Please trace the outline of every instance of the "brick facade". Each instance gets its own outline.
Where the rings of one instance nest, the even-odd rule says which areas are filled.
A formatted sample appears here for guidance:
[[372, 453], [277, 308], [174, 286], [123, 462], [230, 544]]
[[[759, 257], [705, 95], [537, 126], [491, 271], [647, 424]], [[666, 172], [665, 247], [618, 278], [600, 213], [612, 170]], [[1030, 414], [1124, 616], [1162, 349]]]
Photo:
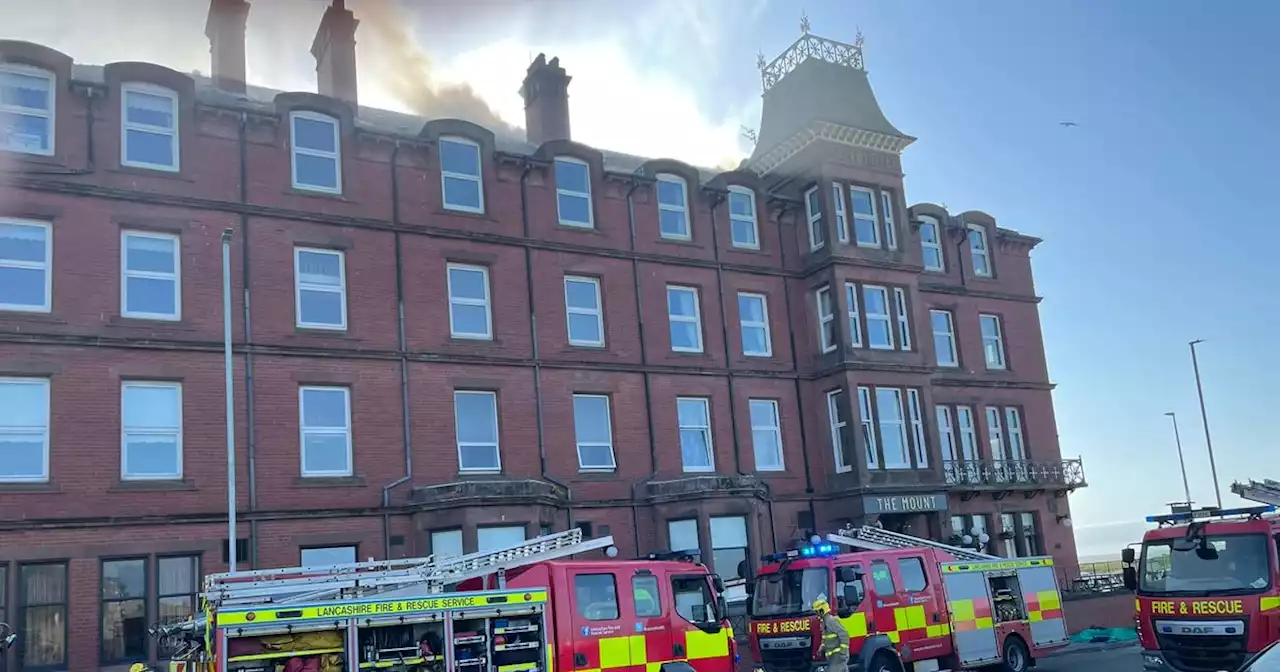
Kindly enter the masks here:
[[[979, 464], [992, 462], [982, 407], [1019, 407], [1028, 462], [1043, 466], [1061, 463], [1029, 258], [1035, 239], [1006, 230], [984, 213], [950, 214], [933, 205], [905, 206], [901, 172], [833, 161], [816, 145], [793, 178], [767, 180], [747, 170], [712, 176], [679, 162], [623, 158], [558, 138], [521, 152], [486, 129], [451, 119], [396, 130], [354, 120], [351, 107], [336, 98], [295, 92], [240, 100], [160, 65], [129, 63], [73, 69], [71, 57], [28, 42], [0, 42], [0, 64], [40, 67], [55, 81], [52, 155], [0, 150], [0, 222], [46, 222], [51, 232], [51, 309], [0, 312], [0, 379], [49, 380], [48, 478], [0, 484], [0, 620], [23, 624], [23, 567], [50, 561], [68, 564], [66, 667], [78, 671], [117, 662], [99, 645], [101, 563], [118, 557], [148, 558], [147, 614], [155, 621], [158, 558], [196, 554], [205, 573], [226, 569], [226, 478], [222, 346], [221, 235], [230, 228], [239, 530], [253, 568], [297, 564], [303, 548], [355, 545], [359, 559], [431, 554], [432, 532], [461, 529], [464, 550], [475, 550], [480, 531], [496, 525], [523, 526], [527, 536], [589, 523], [594, 534], [611, 534], [624, 557], [669, 546], [667, 521], [697, 519], [700, 545], [712, 558], [711, 518], [734, 515], [745, 520], [751, 557], [848, 523], [872, 522], [864, 497], [942, 492], [946, 510], [880, 520], [946, 539], [952, 514], [973, 514], [1034, 513], [1041, 546], [1071, 575], [1076, 564], [1066, 491], [1056, 480], [1016, 478], [997, 487], [948, 480], [935, 404], [973, 407]], [[836, 467], [826, 394], [842, 388], [851, 456], [864, 455], [857, 387], [897, 387], [919, 392], [924, 463], [896, 471], [869, 467], [859, 456], [846, 472]], [[138, 481], [122, 475], [122, 385], [125, 380], [181, 383], [181, 477]], [[122, 318], [121, 235], [125, 229], [176, 235], [180, 244], [180, 321]], [[868, 250], [839, 242], [829, 188], [822, 187], [827, 245], [811, 252], [803, 199], [806, 185], [834, 182], [890, 190], [897, 251]], [[121, 165], [121, 81], [163, 86], [176, 94], [179, 169], [166, 173]], [[303, 476], [299, 388], [312, 384], [350, 391], [350, 473], [321, 477]], [[343, 252], [345, 329], [322, 330], [297, 327], [294, 253], [298, 246]], [[290, 111], [324, 112], [339, 122], [341, 194], [310, 193], [291, 184]], [[904, 290], [911, 349], [882, 351], [851, 346], [843, 290], [846, 281]], [[501, 469], [484, 474], [460, 471], [454, 390], [495, 392]], [[446, 210], [442, 197], [439, 139], [443, 134], [470, 138], [482, 148], [483, 215]], [[479, 340], [451, 337], [446, 265], [453, 262], [487, 268], [492, 338]], [[918, 216], [937, 216], [949, 235], [959, 222], [985, 227], [995, 277], [975, 278], [967, 247], [944, 243], [947, 273], [923, 271]], [[573, 394], [608, 395], [614, 470], [578, 468]], [[599, 279], [605, 341], [603, 348], [569, 346], [563, 280], [566, 273]], [[594, 228], [575, 228], [558, 223], [555, 156], [577, 156], [589, 165]], [[676, 397], [707, 398], [714, 470], [692, 473], [683, 461]], [[665, 288], [671, 284], [698, 288], [702, 353], [672, 352]], [[690, 241], [663, 240], [654, 174], [677, 173], [688, 181]], [[757, 469], [750, 412], [752, 399], [777, 402], [783, 469]], [[767, 300], [771, 356], [744, 356], [737, 292], [761, 293]], [[725, 189], [733, 184], [754, 190], [759, 250], [734, 247]], [[929, 309], [953, 310], [960, 368], [936, 367]], [[978, 313], [1000, 315], [1007, 367], [985, 371]], [[837, 348], [821, 352], [814, 290], [832, 287]], [[904, 409], [905, 437], [915, 430]]]

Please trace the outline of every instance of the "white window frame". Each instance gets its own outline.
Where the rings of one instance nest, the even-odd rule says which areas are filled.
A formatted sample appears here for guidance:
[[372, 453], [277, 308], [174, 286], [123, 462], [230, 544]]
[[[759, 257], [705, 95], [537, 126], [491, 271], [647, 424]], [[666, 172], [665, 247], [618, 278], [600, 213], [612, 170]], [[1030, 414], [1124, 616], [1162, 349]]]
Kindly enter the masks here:
[[[768, 300], [766, 295], [753, 292], [738, 292], [738, 299], [746, 298], [760, 301], [762, 321], [748, 321], [739, 309], [740, 330], [742, 337], [744, 356], [765, 358], [772, 357], [772, 345], [770, 329]], [[746, 351], [746, 334], [747, 329], [761, 329], [764, 334], [764, 351]]]
[[832, 195], [834, 206], [835, 221], [838, 241], [843, 244], [848, 244], [850, 239], [849, 222], [847, 214], [851, 205], [848, 201], [844, 185], [837, 182], [832, 182]]
[[[474, 264], [448, 263], [446, 269], [447, 299], [449, 303], [450, 337], [456, 339], [479, 340], [493, 340], [493, 320], [491, 287], [488, 267]], [[459, 332], [454, 322], [452, 306], [455, 304], [459, 305], [484, 306], [486, 315], [485, 328], [485, 333], [465, 332]], [[482, 274], [485, 293], [483, 300], [475, 299], [468, 297], [454, 297], [452, 293], [452, 273], [455, 270], [466, 272], [478, 272]]]
[[[830, 285], [824, 285], [815, 291], [816, 308], [818, 320], [819, 343], [822, 354], [829, 353], [835, 351], [837, 347], [834, 325], [835, 313], [830, 294]], [[827, 324], [831, 324], [831, 337], [827, 336]], [[824, 295], [827, 300], [824, 302]]]
[[[289, 118], [290, 128], [290, 149], [292, 184], [294, 189], [334, 194], [341, 194], [343, 185], [340, 126], [339, 120], [329, 115], [303, 110], [291, 111]], [[300, 118], [330, 124], [333, 132], [334, 148], [332, 152], [299, 147], [296, 141], [296, 133], [295, 120]], [[297, 156], [304, 155], [333, 159], [335, 168], [335, 188], [299, 182]]]
[[[895, 346], [893, 313], [893, 308], [888, 288], [876, 285], [863, 285], [863, 309], [867, 325], [867, 347], [879, 350], [893, 350]], [[884, 324], [889, 341], [887, 344], [877, 345], [871, 340], [871, 324], [873, 320]], [[865, 294], [876, 291], [882, 295], [886, 313], [871, 313]]]
[[[825, 233], [822, 224], [822, 216], [821, 199], [818, 186], [815, 185], [805, 192], [804, 196], [806, 212], [808, 234], [811, 252], [820, 249], [826, 244]], [[815, 210], [813, 199], [817, 195], [817, 207]]]
[[893, 196], [893, 192], [883, 188], [880, 192], [881, 202], [881, 209], [883, 214], [885, 233], [884, 237], [886, 242], [887, 248], [891, 250], [896, 250], [898, 246], [894, 217]]
[[[180, 321], [182, 313], [181, 254], [181, 240], [178, 235], [134, 230], [121, 230], [121, 316], [128, 318], [173, 321]], [[173, 283], [174, 293], [174, 313], [170, 314], [128, 310], [128, 278], [140, 278], [169, 281]], [[149, 271], [133, 271], [128, 269], [128, 240], [132, 237], [171, 241], [173, 245], [173, 273]]]
[[45, 248], [45, 258], [42, 263], [0, 258], [0, 267], [44, 271], [44, 305], [37, 306], [22, 304], [12, 304], [0, 303], [0, 311], [13, 312], [42, 313], [50, 313], [52, 306], [52, 256], [53, 238], [52, 225], [48, 222], [10, 218], [0, 218], [0, 224], [22, 227], [40, 228], [44, 230]]
[[[473, 140], [459, 136], [443, 136], [438, 139], [438, 144], [451, 143], [457, 145], [463, 145], [474, 149], [476, 155], [477, 173], [473, 175], [445, 170], [444, 162], [444, 152], [438, 148], [438, 161], [441, 174], [441, 203], [443, 208], [448, 210], [481, 214], [485, 212], [485, 201], [483, 171], [483, 158], [480, 145]], [[446, 178], [474, 182], [478, 188], [478, 207], [462, 204], [450, 204], [447, 199]]]
[[0, 425], [0, 435], [20, 435], [26, 437], [41, 436], [43, 447], [42, 471], [39, 475], [11, 477], [0, 476], [0, 483], [48, 483], [50, 473], [51, 421], [51, 382], [49, 378], [29, 377], [0, 377], [0, 385], [28, 386], [39, 389], [32, 394], [39, 394], [43, 398], [44, 420], [42, 425]]
[[[337, 564], [346, 564], [358, 562], [358, 550], [357, 545], [351, 544], [343, 544], [345, 545], [299, 548], [299, 566], [312, 568], [330, 566]], [[329, 553], [338, 552], [350, 550], [351, 561], [344, 560], [337, 563], [330, 563], [325, 565], [319, 564], [308, 564], [305, 558], [308, 552], [324, 552]]]
[[56, 130], [57, 86], [57, 79], [55, 74], [45, 69], [11, 62], [0, 63], [0, 71], [25, 76], [42, 78], [48, 82], [49, 108], [45, 110], [0, 104], [0, 111], [16, 113], [26, 116], [36, 116], [45, 118], [49, 141], [47, 150], [37, 150], [33, 151], [19, 148], [15, 146], [0, 146], [0, 151], [6, 151], [31, 155], [44, 156], [52, 156], [56, 153], [55, 134]]
[[681, 176], [669, 173], [659, 173], [656, 177], [656, 181], [679, 185], [684, 195], [684, 206], [680, 207], [662, 203], [659, 188], [655, 183], [655, 198], [659, 211], [680, 212], [683, 217], [684, 228], [683, 233], [675, 234], [670, 234], [662, 229], [661, 216], [659, 216], [659, 233], [661, 238], [673, 240], [682, 240], [687, 241], [692, 239], [692, 234], [690, 208], [690, 195], [687, 181]]
[[[749, 399], [749, 419], [752, 435], [753, 454], [756, 470], [761, 471], [776, 472], [785, 471], [785, 461], [780, 423], [779, 401], [771, 399]], [[777, 449], [776, 460], [770, 463], [761, 460], [761, 448], [756, 439], [756, 432], [768, 432], [772, 433]], [[755, 410], [758, 406], [767, 408], [768, 420], [771, 424], [762, 425], [757, 424]]]
[[[699, 524], [697, 518], [688, 518], [668, 521], [668, 544], [674, 547], [677, 539], [690, 536], [697, 542], [693, 547], [681, 548], [672, 548], [671, 551], [700, 551]], [[692, 528], [692, 532], [691, 536], [688, 528]]]
[[[519, 545], [528, 540], [528, 531], [526, 525], [492, 525], [477, 527], [477, 552], [489, 552], [507, 549]], [[514, 536], [513, 532], [519, 532], [520, 541], [515, 541], [514, 539], [502, 541], [495, 543], [488, 544], [484, 543], [486, 538], [499, 537], [509, 535]]]
[[[431, 554], [438, 560], [459, 557], [465, 554], [464, 547], [463, 533], [461, 529], [446, 529], [431, 531]], [[457, 549], [457, 553], [450, 553], [451, 547]]]
[[[459, 473], [497, 473], [502, 471], [500, 410], [498, 404], [498, 396], [496, 392], [483, 390], [453, 390], [454, 404], [455, 433]], [[467, 442], [463, 441], [457, 429], [461, 424], [458, 415], [458, 405], [457, 400], [459, 396], [485, 396], [492, 399], [493, 419], [495, 430], [495, 438], [493, 443]], [[478, 447], [487, 448], [491, 446], [494, 452], [496, 466], [491, 468], [463, 468], [462, 453], [464, 447], [471, 448]]]
[[[167, 480], [179, 480], [183, 478], [184, 465], [183, 442], [183, 391], [181, 383], [171, 382], [159, 382], [126, 380], [121, 383], [121, 436], [120, 479], [127, 481]], [[176, 398], [178, 415], [176, 427], [161, 428], [156, 426], [130, 427], [126, 425], [128, 389], [142, 389], [146, 388], [172, 390], [176, 393]], [[154, 436], [173, 437], [176, 447], [176, 471], [172, 473], [136, 475], [127, 472], [129, 443], [127, 439], [131, 436]]]
[[865, 445], [865, 456], [867, 468], [878, 469], [881, 465], [879, 457], [876, 420], [873, 411], [871, 387], [860, 386], [857, 388], [859, 404], [860, 425]]
[[843, 431], [848, 425], [847, 419], [841, 421], [839, 407], [844, 390], [840, 389], [827, 391], [826, 397], [828, 416], [829, 428], [837, 473], [845, 473], [852, 470], [852, 464], [846, 463], [844, 459], [844, 438]]
[[[682, 396], [676, 398], [677, 412], [678, 438], [684, 431], [702, 431], [705, 442], [708, 466], [691, 466], [684, 463], [682, 442], [680, 442], [682, 471], [686, 473], [709, 473], [715, 471], [715, 451], [712, 432], [712, 422], [710, 404], [710, 399], [706, 397], [688, 397]], [[681, 419], [680, 406], [685, 403], [695, 403], [701, 406], [702, 411], [703, 425], [683, 425]]]
[[[725, 203], [729, 213], [730, 223], [731, 245], [735, 248], [757, 250], [761, 248], [759, 237], [758, 216], [757, 212], [756, 195], [754, 191], [748, 188], [732, 184], [728, 189], [730, 202], [734, 194], [746, 197], [751, 206], [751, 213], [749, 218], [739, 215], [734, 215], [731, 203]], [[739, 240], [736, 235], [735, 222], [746, 223], [750, 224], [753, 240], [744, 242]]]
[[898, 340], [901, 351], [910, 351], [912, 348], [908, 307], [905, 289], [898, 287], [893, 288], [894, 301], [896, 312], [896, 321], [898, 332]]
[[1004, 408], [1006, 429], [1009, 441], [1009, 459], [1018, 462], [1026, 461], [1028, 457], [1020, 412], [1017, 407], [1008, 407]]
[[958, 436], [952, 421], [951, 411], [950, 407], [943, 405], [935, 405], [935, 415], [941, 447], [941, 453], [944, 461], [953, 462], [958, 461]]
[[[692, 347], [678, 346], [672, 341], [671, 346], [672, 352], [695, 353], [704, 353], [704, 343], [701, 318], [700, 293], [698, 288], [684, 285], [674, 285], [668, 284], [666, 288], [667, 298], [667, 308], [669, 323], [669, 339], [671, 330], [670, 326], [675, 323], [693, 323], [697, 337], [697, 344]], [[694, 316], [673, 315], [670, 308], [670, 295], [672, 291], [692, 293], [694, 301], [693, 306]]]
[[[143, 82], [123, 83], [120, 88], [121, 106], [121, 164], [125, 166], [171, 172], [179, 172], [180, 168], [179, 100], [176, 92], [167, 88]], [[132, 161], [128, 159], [128, 130], [136, 130], [158, 135], [167, 135], [172, 139], [173, 164], [158, 164], [142, 161]], [[128, 121], [128, 93], [136, 93], [169, 99], [172, 106], [172, 128], [166, 128]]]
[[[928, 215], [921, 215], [920, 224], [922, 255], [922, 263], [925, 271], [944, 273], [946, 269], [946, 264], [944, 250], [942, 243], [942, 227], [937, 219]], [[938, 264], [934, 265], [930, 263], [928, 252], [930, 250], [936, 251]], [[934, 241], [929, 243], [924, 234], [926, 229], [932, 229]]]
[[974, 414], [972, 408], [968, 406], [956, 406], [957, 430], [960, 441], [961, 461], [972, 462], [980, 459], [980, 454]]
[[928, 449], [923, 414], [923, 406], [920, 391], [914, 388], [907, 388], [907, 394], [908, 420], [911, 426], [911, 431], [916, 462], [916, 468], [927, 468], [929, 464]]
[[[574, 417], [575, 445], [580, 471], [585, 472], [611, 472], [616, 470], [617, 466], [613, 440], [613, 430], [611, 416], [611, 401], [609, 395], [582, 393], [576, 393], [572, 395]], [[577, 437], [577, 403], [579, 399], [602, 400], [604, 405], [604, 420], [609, 436], [608, 443], [584, 442]], [[582, 449], [584, 445], [594, 447], [607, 446], [609, 450], [609, 465], [585, 465], [582, 458]]]
[[848, 326], [850, 334], [850, 343], [852, 347], [862, 348], [864, 344], [860, 318], [860, 299], [858, 295], [860, 290], [857, 284], [852, 282], [845, 282], [846, 310], [848, 314]]
[[[871, 248], [879, 248], [883, 247], [878, 216], [877, 194], [870, 188], [850, 185], [850, 210], [852, 221], [852, 236], [858, 247]], [[857, 213], [852, 196], [852, 192], [861, 192], [867, 195], [873, 211], [869, 214]], [[859, 219], [871, 222], [871, 229], [874, 234], [874, 241], [865, 242], [858, 239], [857, 230], [857, 223]]]
[[[886, 448], [884, 458], [884, 468], [889, 469], [910, 469], [912, 448], [907, 435], [907, 427], [908, 417], [904, 408], [902, 390], [896, 387], [874, 387], [876, 424], [881, 442], [889, 432], [894, 432], [898, 436], [902, 450], [901, 455], [894, 455], [895, 459], [901, 457], [902, 461], [891, 463]], [[885, 412], [886, 408], [885, 401], [891, 401], [892, 409], [896, 409], [896, 415], [892, 417], [887, 416]], [[888, 444], [881, 443], [882, 450]]]
[[[954, 326], [954, 319], [950, 310], [930, 309], [930, 325], [934, 343], [936, 366], [954, 368], [959, 366], [959, 358]], [[948, 359], [944, 361], [942, 352], [938, 351], [937, 342], [939, 337], [946, 337], [948, 346]], [[946, 316], [947, 332], [938, 332], [933, 318], [938, 315]]]
[[[559, 156], [554, 159], [554, 163], [574, 164], [583, 168], [586, 174], [586, 191], [582, 192], [562, 187], [557, 180], [556, 187], [558, 221], [560, 225], [578, 228], [594, 229], [594, 210], [591, 189], [591, 172], [589, 163], [575, 157], [565, 156]], [[585, 222], [565, 219], [564, 215], [560, 210], [560, 195], [584, 199], [587, 203], [587, 221]]]
[[[989, 278], [993, 277], [993, 270], [988, 238], [985, 226], [970, 223], [967, 227], [968, 243], [972, 258], [974, 275], [978, 277]], [[971, 233], [978, 233], [978, 244], [977, 246]], [[982, 259], [982, 268], [979, 269], [978, 259]]]
[[[351, 477], [354, 473], [353, 437], [351, 399], [351, 391], [349, 387], [337, 385], [304, 385], [299, 387], [298, 400], [300, 475], [304, 478], [320, 478]], [[333, 470], [308, 471], [306, 465], [306, 438], [308, 434], [335, 436], [341, 436], [345, 438], [347, 463], [345, 470]], [[305, 424], [306, 391], [329, 392], [339, 391], [343, 394], [345, 415], [344, 420], [345, 426], [341, 428], [329, 427], [308, 428]]]
[[[310, 247], [294, 247], [295, 304], [296, 326], [300, 328], [336, 331], [346, 330], [348, 321], [345, 264], [345, 251]], [[341, 298], [341, 319], [339, 324], [309, 322], [303, 321], [302, 296], [304, 291], [339, 294]], [[303, 252], [319, 255], [337, 256], [339, 263], [339, 286], [335, 288], [328, 285], [311, 285], [302, 281], [300, 261]]]
[[988, 447], [990, 459], [994, 462], [1003, 462], [1008, 459], [1005, 448], [1003, 418], [999, 408], [994, 406], [985, 406], [984, 411], [987, 428], [989, 445]]
[[[1003, 339], [1003, 331], [1000, 316], [992, 314], [979, 314], [980, 332], [982, 340], [985, 365], [988, 370], [1007, 370], [1007, 356]], [[986, 324], [992, 324], [995, 331], [994, 335], [989, 336], [984, 328]], [[992, 350], [988, 347], [989, 343], [994, 347], [994, 351], [997, 356], [994, 362], [991, 356]]]
[[[564, 275], [564, 287], [566, 314], [566, 325], [568, 341], [571, 345], [587, 347], [603, 347], [605, 343], [605, 337], [600, 280], [594, 277], [571, 275]], [[569, 287], [570, 283], [590, 284], [594, 290], [595, 304], [595, 310], [571, 306], [569, 302]], [[595, 318], [600, 338], [595, 340], [575, 338], [572, 329], [571, 315], [583, 315]]]

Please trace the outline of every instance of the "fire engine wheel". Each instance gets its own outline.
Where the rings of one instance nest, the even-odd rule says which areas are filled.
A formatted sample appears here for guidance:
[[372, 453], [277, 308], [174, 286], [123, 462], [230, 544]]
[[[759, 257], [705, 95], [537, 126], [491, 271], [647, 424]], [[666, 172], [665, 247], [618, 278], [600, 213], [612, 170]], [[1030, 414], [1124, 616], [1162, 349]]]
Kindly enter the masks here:
[[867, 668], [867, 672], [899, 672], [900, 668], [897, 661], [894, 656], [882, 652], [874, 655]]
[[1006, 641], [1004, 648], [1003, 658], [1006, 672], [1026, 672], [1029, 666], [1030, 656], [1026, 646], [1020, 638], [1014, 637], [1009, 637]]

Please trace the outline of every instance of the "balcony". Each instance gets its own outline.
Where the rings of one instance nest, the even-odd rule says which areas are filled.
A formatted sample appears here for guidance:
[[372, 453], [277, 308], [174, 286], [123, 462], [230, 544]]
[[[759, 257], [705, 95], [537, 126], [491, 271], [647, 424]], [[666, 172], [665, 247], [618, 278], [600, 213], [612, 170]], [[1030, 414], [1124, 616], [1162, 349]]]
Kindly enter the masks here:
[[1083, 471], [1082, 459], [1077, 458], [1052, 461], [996, 461], [974, 460], [943, 461], [943, 481], [950, 490], [967, 493], [967, 498], [986, 491], [999, 499], [1014, 491], [1021, 491], [1029, 498], [1040, 492], [1053, 490], [1056, 496], [1061, 496], [1087, 485]]

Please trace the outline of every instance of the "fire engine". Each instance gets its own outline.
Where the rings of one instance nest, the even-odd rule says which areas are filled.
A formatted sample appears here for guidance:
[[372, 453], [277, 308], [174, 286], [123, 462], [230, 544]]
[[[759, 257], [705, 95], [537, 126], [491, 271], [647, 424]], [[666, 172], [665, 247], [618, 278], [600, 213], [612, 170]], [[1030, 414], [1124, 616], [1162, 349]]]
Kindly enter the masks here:
[[[152, 633], [175, 651], [169, 672], [329, 672], [386, 669], [438, 672], [551, 672], [556, 669], [598, 672], [732, 672], [738, 655], [722, 598], [723, 583], [694, 557], [665, 555], [630, 561], [616, 560], [611, 536], [583, 541], [580, 529], [535, 538], [511, 548], [436, 561], [432, 557], [215, 574], [205, 577], [202, 595], [203, 615], [184, 623], [158, 628]], [[605, 557], [595, 560], [569, 560], [573, 556], [603, 549]]]
[[1277, 556], [1277, 544], [1280, 539], [1280, 520], [1273, 515], [1280, 503], [1280, 483], [1273, 481], [1234, 483], [1231, 489], [1244, 499], [1259, 502], [1260, 506], [1225, 509], [1212, 508], [1192, 509], [1189, 504], [1174, 507], [1173, 513], [1146, 517], [1147, 522], [1158, 525], [1144, 534], [1139, 555], [1133, 548], [1122, 549], [1122, 561], [1125, 587], [1136, 591], [1135, 618], [1146, 670], [1187, 671], [1237, 669], [1246, 659], [1280, 637], [1280, 567]]
[[[975, 668], [1004, 662], [1012, 672], [1023, 672], [1034, 664], [1035, 657], [1069, 643], [1052, 557], [1003, 558], [872, 527], [861, 528], [827, 536], [826, 541], [767, 556], [755, 580], [749, 605], [751, 646], [757, 662], [766, 672], [826, 672], [820, 651], [819, 622], [809, 606], [818, 597], [828, 600], [850, 636], [850, 667], [871, 672]], [[838, 552], [841, 546], [853, 547], [853, 552]]]
[[3, 655], [4, 651], [13, 645], [17, 638], [17, 634], [13, 632], [9, 625], [3, 622], [0, 622], [0, 655]]

